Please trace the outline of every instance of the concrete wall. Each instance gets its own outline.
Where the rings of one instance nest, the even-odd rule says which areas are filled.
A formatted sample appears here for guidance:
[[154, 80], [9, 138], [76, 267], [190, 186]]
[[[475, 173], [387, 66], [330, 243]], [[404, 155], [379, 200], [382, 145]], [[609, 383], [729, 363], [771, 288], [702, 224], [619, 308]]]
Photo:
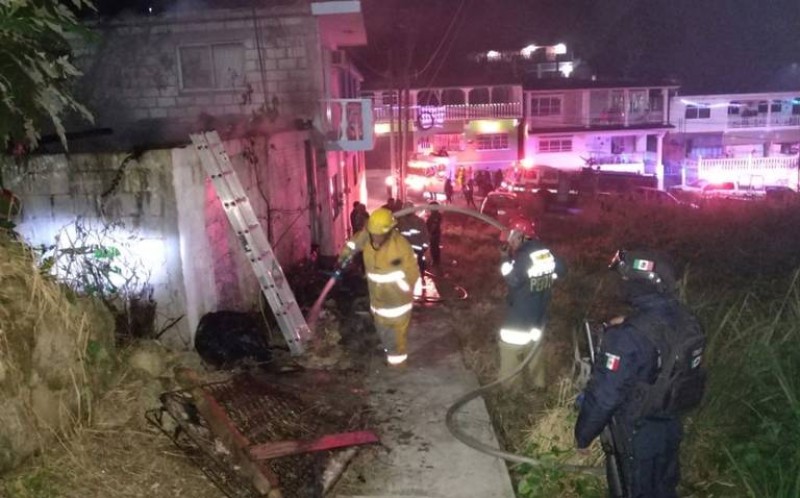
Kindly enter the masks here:
[[[125, 267], [135, 268], [137, 275], [152, 284], [157, 307], [157, 329], [182, 315], [185, 303], [179, 244], [178, 216], [172, 177], [170, 151], [154, 149], [121, 167], [126, 154], [85, 154], [33, 156], [24, 167], [8, 166], [4, 169], [7, 185], [23, 200], [23, 211], [18, 220], [18, 229], [31, 244], [50, 246], [59, 238], [59, 247], [69, 249], [78, 238], [73, 225], [77, 219], [96, 232], [103, 226], [111, 227], [104, 238], [90, 237], [82, 246], [94, 244], [120, 248]], [[185, 339], [189, 336], [186, 321], [182, 319], [175, 330], [175, 336]]]
[[[141, 146], [172, 141], [185, 142], [188, 130], [226, 128], [226, 135], [241, 135], [254, 130], [263, 131], [289, 128], [298, 119], [311, 119], [318, 110], [318, 100], [322, 94], [321, 81], [316, 73], [320, 67], [319, 40], [316, 21], [302, 2], [292, 6], [252, 9], [227, 9], [213, 8], [170, 11], [161, 15], [121, 17], [95, 26], [99, 36], [94, 44], [77, 46], [78, 64], [85, 74], [79, 85], [79, 98], [95, 113], [98, 127], [112, 127], [114, 140], [121, 143]], [[207, 47], [216, 44], [242, 44], [243, 74], [226, 74], [226, 88], [191, 89], [182, 82], [180, 54], [181, 47]]]
[[[180, 344], [189, 344], [200, 318], [205, 313], [221, 309], [245, 311], [259, 308], [260, 290], [251, 267], [193, 147], [149, 151], [120, 170], [125, 154], [88, 154], [35, 156], [24, 169], [13, 166], [6, 168], [7, 185], [23, 200], [23, 212], [19, 220], [19, 230], [30, 244], [50, 246], [60, 233], [62, 248], [68, 237], [74, 239], [74, 230], [67, 228], [80, 218], [89, 226], [100, 227], [102, 220], [116, 226], [113, 239], [104, 240], [103, 245], [127, 246], [139, 272], [147, 272], [158, 304], [157, 329], [179, 317], [184, 316], [171, 335]], [[286, 132], [267, 138], [230, 141], [226, 144], [232, 163], [283, 268], [309, 255], [312, 236], [305, 149], [308, 132]], [[118, 187], [103, 197], [116, 182]]]
[[[186, 313], [190, 329], [194, 331], [202, 314], [220, 309], [246, 311], [259, 308], [260, 290], [251, 266], [234, 234], [211, 181], [207, 178], [193, 147], [172, 150], [174, 181], [177, 188], [177, 202], [181, 232], [182, 271], [185, 277]], [[234, 167], [254, 210], [270, 240], [277, 256], [284, 268], [308, 255], [311, 243], [311, 233], [307, 180], [305, 168], [305, 140], [309, 139], [305, 132], [279, 134], [267, 139], [228, 141], [226, 147]]]

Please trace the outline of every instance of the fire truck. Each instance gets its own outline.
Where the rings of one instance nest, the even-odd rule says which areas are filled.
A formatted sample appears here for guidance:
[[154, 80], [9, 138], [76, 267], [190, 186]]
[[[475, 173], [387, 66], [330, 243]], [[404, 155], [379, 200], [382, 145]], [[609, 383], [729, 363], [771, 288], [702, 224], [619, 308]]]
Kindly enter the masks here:
[[445, 182], [448, 177], [455, 179], [456, 162], [455, 158], [445, 155], [417, 155], [408, 162], [405, 178], [405, 184], [408, 195], [418, 197], [430, 199], [443, 199]]

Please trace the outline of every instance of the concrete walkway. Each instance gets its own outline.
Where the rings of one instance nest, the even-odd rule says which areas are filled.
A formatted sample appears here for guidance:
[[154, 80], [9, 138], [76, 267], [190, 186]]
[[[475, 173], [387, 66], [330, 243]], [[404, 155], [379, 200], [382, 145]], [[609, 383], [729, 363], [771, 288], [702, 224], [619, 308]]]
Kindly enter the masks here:
[[[370, 370], [367, 385], [371, 393], [370, 402], [376, 424], [371, 427], [378, 432], [383, 445], [361, 450], [330, 495], [338, 498], [514, 498], [513, 488], [504, 462], [476, 451], [455, 440], [448, 431], [444, 422], [446, 411], [455, 399], [478, 386], [475, 375], [464, 367], [456, 338], [445, 323], [436, 316], [436, 308], [415, 308], [409, 339], [409, 365], [402, 371], [389, 369], [377, 360]], [[497, 442], [483, 399], [469, 403], [459, 417], [460, 424], [472, 435], [496, 448]]]

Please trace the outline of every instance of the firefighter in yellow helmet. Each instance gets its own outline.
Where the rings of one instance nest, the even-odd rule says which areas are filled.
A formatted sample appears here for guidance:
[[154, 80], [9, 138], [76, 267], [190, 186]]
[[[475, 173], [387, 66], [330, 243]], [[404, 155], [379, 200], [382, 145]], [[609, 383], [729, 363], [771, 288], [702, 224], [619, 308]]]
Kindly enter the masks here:
[[396, 228], [397, 221], [390, 209], [380, 208], [372, 213], [367, 220], [366, 229], [359, 232], [347, 242], [339, 257], [340, 266], [345, 266], [356, 252], [363, 251], [363, 258], [368, 284], [371, 309], [377, 331], [382, 341], [389, 365], [401, 365], [407, 360], [407, 334], [411, 316], [413, 297], [413, 286], [420, 276], [415, 254], [410, 244]]

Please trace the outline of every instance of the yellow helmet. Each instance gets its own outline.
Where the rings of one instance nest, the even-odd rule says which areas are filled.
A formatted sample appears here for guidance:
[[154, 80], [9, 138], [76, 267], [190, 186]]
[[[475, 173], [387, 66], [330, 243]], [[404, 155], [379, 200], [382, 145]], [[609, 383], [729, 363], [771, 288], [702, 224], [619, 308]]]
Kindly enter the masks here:
[[381, 235], [388, 233], [393, 228], [397, 225], [397, 221], [391, 211], [386, 208], [378, 208], [369, 217], [367, 223], [367, 230], [370, 234]]

